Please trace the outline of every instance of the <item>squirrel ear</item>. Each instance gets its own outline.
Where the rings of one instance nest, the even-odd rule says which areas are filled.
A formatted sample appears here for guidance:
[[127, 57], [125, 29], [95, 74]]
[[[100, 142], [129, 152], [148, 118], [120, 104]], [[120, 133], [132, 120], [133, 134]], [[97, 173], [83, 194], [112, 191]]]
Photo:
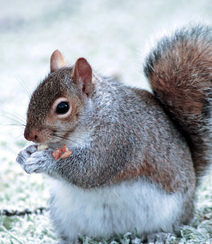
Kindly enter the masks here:
[[94, 85], [92, 82], [92, 69], [90, 65], [85, 58], [79, 58], [76, 62], [73, 69], [73, 80], [75, 84], [81, 88], [83, 93], [88, 96], [92, 93], [94, 86]]
[[65, 60], [63, 56], [60, 52], [61, 51], [55, 50], [52, 54], [50, 60], [50, 69], [51, 73], [59, 69], [68, 65], [68, 64]]

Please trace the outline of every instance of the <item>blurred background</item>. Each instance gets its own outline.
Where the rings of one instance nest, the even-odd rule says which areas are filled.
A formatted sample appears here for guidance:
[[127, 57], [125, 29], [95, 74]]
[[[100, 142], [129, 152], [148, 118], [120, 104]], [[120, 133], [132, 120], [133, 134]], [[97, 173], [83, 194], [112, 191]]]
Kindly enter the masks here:
[[[142, 74], [142, 62], [148, 46], [152, 39], [177, 26], [192, 22], [212, 22], [212, 2], [209, 0], [171, 0], [173, 1], [157, 0], [148, 1], [142, 0], [133, 0], [129, 1], [119, 0], [68, 0], [51, 0], [33, 1], [21, 0], [17, 1], [13, 0], [7, 1], [0, 0], [0, 90], [1, 88], [0, 104], [5, 104], [5, 100], [9, 102], [14, 99], [15, 103], [15, 111], [17, 111], [17, 106], [25, 105], [24, 94], [27, 86], [30, 93], [39, 81], [41, 81], [49, 71], [49, 59], [52, 53], [55, 49], [59, 49], [72, 65], [78, 57], [84, 57], [89, 61], [93, 68], [107, 75], [116, 75], [124, 82], [129, 85], [147, 87]], [[11, 111], [13, 107], [6, 105], [6, 110]]]
[[[51, 0], [34, 1], [24, 0], [12, 0], [6, 1], [0, 0], [0, 209], [16, 209], [33, 208], [43, 205], [47, 205], [48, 191], [42, 177], [38, 175], [27, 176], [15, 161], [18, 151], [27, 144], [23, 137], [23, 126], [27, 107], [31, 93], [37, 85], [49, 73], [49, 59], [54, 50], [59, 49], [71, 65], [80, 57], [85, 57], [94, 69], [105, 75], [114, 76], [128, 85], [149, 89], [142, 72], [142, 64], [146, 54], [155, 38], [179, 26], [192, 22], [197, 23], [201, 22], [212, 24], [212, 0], [206, 0], [129, 0]], [[8, 231], [15, 230], [15, 224], [10, 222], [6, 219], [0, 219], [0, 224], [4, 231], [0, 238], [7, 239], [4, 227]], [[21, 220], [17, 220], [20, 228]]]

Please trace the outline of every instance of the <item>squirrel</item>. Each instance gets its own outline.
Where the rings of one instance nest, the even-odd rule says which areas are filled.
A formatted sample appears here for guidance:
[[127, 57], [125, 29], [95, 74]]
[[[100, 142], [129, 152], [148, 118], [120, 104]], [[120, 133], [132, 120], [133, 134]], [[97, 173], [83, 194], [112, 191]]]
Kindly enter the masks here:
[[[57, 49], [52, 55], [50, 61], [50, 74], [39, 85], [32, 95], [28, 108], [24, 135], [26, 139], [35, 143], [21, 150], [16, 159], [27, 173], [44, 173], [52, 179], [51, 187], [50, 214], [54, 226], [62, 243], [78, 243], [78, 233], [97, 239], [113, 237], [128, 232], [134, 233], [135, 228], [139, 235], [148, 241], [161, 233], [179, 233], [180, 229], [191, 221], [194, 209], [194, 195], [197, 187], [211, 164], [211, 136], [212, 60], [212, 28], [208, 26], [199, 25], [184, 27], [176, 30], [172, 35], [163, 37], [146, 57], [144, 64], [144, 73], [150, 84], [152, 92], [130, 87], [106, 77], [102, 76], [93, 70], [85, 58], [79, 58], [73, 66], [69, 66], [61, 53]], [[55, 160], [52, 154], [57, 148], [61, 148], [65, 143], [72, 153], [69, 157]], [[38, 150], [38, 144], [48, 144], [48, 148], [41, 151]]]

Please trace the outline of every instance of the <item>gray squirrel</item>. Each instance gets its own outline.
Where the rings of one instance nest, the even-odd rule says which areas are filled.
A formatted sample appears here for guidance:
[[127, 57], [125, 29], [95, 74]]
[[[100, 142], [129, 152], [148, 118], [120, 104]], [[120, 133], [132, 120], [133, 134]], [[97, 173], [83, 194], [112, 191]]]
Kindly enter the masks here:
[[[211, 163], [211, 127], [212, 67], [212, 27], [197, 25], [176, 30], [174, 34], [162, 38], [150, 52], [145, 61], [144, 72], [152, 88], [153, 93], [135, 88], [131, 88], [109, 78], [104, 77], [93, 71], [86, 59], [80, 57], [73, 66], [68, 66], [61, 53], [57, 50], [52, 54], [50, 62], [50, 73], [32, 94], [27, 113], [27, 121], [24, 134], [26, 139], [35, 143], [20, 151], [17, 157], [17, 161], [27, 173], [44, 173], [52, 178], [50, 206], [52, 222], [60, 238], [60, 243], [76, 243], [78, 239], [78, 233], [97, 239], [108, 238], [136, 230], [138, 235], [143, 236], [148, 240], [160, 233], [177, 233], [183, 225], [188, 224], [192, 218], [194, 205], [193, 200], [196, 188]], [[65, 143], [72, 153], [69, 157], [55, 159], [52, 155], [57, 148], [62, 148]], [[48, 149], [38, 150], [38, 144], [48, 144]]]

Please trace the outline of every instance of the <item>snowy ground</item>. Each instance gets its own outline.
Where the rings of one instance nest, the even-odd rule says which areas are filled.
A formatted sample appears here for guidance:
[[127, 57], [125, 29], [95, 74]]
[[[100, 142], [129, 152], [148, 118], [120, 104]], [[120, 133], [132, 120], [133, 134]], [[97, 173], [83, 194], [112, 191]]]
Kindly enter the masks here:
[[[23, 125], [25, 121], [25, 114], [30, 95], [38, 82], [42, 80], [49, 71], [49, 60], [51, 53], [58, 48], [72, 64], [79, 57], [85, 57], [95, 69], [107, 75], [115, 75], [126, 84], [149, 89], [141, 72], [142, 68], [142, 61], [152, 37], [160, 35], [166, 30], [193, 21], [197, 22], [201, 20], [212, 24], [212, 0], [171, 0], [154, 0], [150, 1], [140, 0], [123, 1], [125, 0], [91, 0], [83, 1], [71, 0], [33, 1], [21, 0], [17, 1], [13, 0], [6, 1], [0, 0], [0, 210], [9, 209], [22, 211], [27, 208], [32, 210], [38, 207], [48, 207], [48, 200], [49, 196], [48, 185], [41, 175], [26, 175], [15, 161], [16, 156], [19, 150], [28, 144], [23, 137]], [[32, 214], [24, 217], [10, 217], [0, 216], [0, 243], [56, 243], [56, 237], [48, 217], [48, 211], [41, 215]], [[167, 243], [212, 243], [212, 177], [208, 176], [196, 195], [197, 209], [194, 220], [190, 226], [186, 227], [182, 232], [182, 238], [168, 237]], [[119, 240], [123, 243], [129, 243], [129, 236], [127, 234]], [[133, 243], [139, 243], [139, 239], [134, 239]], [[88, 239], [83, 239], [86, 244]]]

